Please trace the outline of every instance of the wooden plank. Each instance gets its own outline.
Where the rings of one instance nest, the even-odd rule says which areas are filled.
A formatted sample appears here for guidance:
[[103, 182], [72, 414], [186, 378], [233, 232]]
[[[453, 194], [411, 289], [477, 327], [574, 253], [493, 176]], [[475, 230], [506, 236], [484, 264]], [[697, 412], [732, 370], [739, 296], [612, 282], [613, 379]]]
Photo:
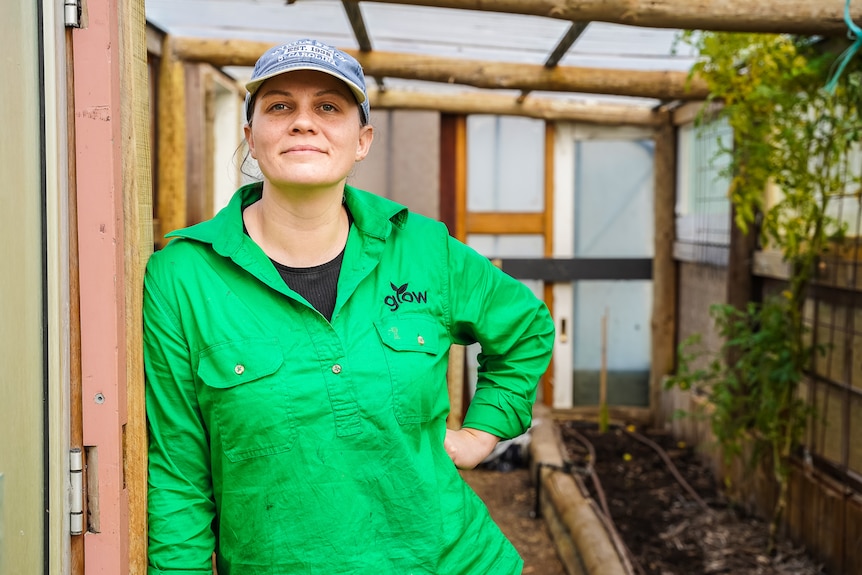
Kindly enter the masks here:
[[[69, 374], [70, 448], [77, 448], [83, 452], [82, 383], [81, 348], [80, 281], [80, 267], [78, 239], [79, 235], [78, 228], [76, 140], [74, 129], [68, 129], [67, 136], [68, 173], [67, 177], [68, 195], [69, 257], [69, 337], [70, 341], [69, 358]], [[84, 575], [84, 535], [70, 536], [70, 575]], [[74, 72], [73, 43], [70, 35], [65, 36], [66, 70], [66, 95], [74, 95]], [[67, 122], [70, 127], [75, 125], [75, 107], [74, 98], [67, 96]], [[82, 490], [86, 493], [86, 474], [82, 474]], [[83, 498], [83, 517], [87, 517], [86, 498]]]
[[717, 100], [713, 100], [709, 102], [701, 101], [694, 101], [686, 102], [671, 111], [672, 117], [672, 122], [674, 126], [679, 126], [695, 122], [700, 117], [706, 119], [710, 119], [714, 118], [723, 106], [723, 103]]
[[540, 212], [533, 213], [469, 212], [466, 216], [466, 233], [471, 234], [530, 234], [543, 235], [545, 226], [545, 214]]
[[844, 573], [862, 573], [862, 497], [856, 495], [847, 497], [845, 511], [847, 516], [844, 545], [845, 553], [841, 566]]
[[215, 128], [215, 120], [216, 86], [221, 83], [216, 77], [215, 70], [208, 66], [204, 73], [203, 81], [204, 99], [203, 145], [203, 195], [201, 207], [202, 211], [201, 216], [203, 221], [214, 217], [215, 207], [215, 144], [216, 137]]
[[[616, 406], [609, 406], [608, 410], [610, 422], [622, 423], [647, 424], [652, 420], [652, 412], [649, 408]], [[569, 420], [584, 420], [598, 422], [599, 410], [598, 406], [578, 406], [578, 407], [554, 409], [552, 413], [555, 419], [564, 421]]]
[[[764, 0], [758, 3], [745, 0], [485, 0], [367, 0], [377, 2], [499, 12], [547, 17], [573, 21], [600, 21], [635, 26], [708, 30], [837, 35], [845, 34], [847, 30], [843, 17], [844, 2], [829, 0]], [[851, 3], [850, 14], [854, 21], [862, 20], [862, 6], [858, 3]]]
[[163, 236], [168, 232], [185, 226], [187, 221], [186, 202], [186, 137], [184, 67], [183, 63], [174, 57], [174, 52], [170, 47], [172, 40], [168, 35], [164, 43], [159, 75], [158, 112], [158, 155], [157, 214], [160, 229], [156, 241], [157, 245], [163, 245]]
[[144, 392], [142, 305], [143, 281], [146, 262], [153, 249], [152, 226], [152, 202], [149, 100], [150, 96], [146, 22], [144, 0], [124, 0], [120, 5], [120, 20], [123, 24], [121, 59], [122, 74], [121, 125], [124, 145], [122, 150], [123, 182], [123, 239], [125, 290], [125, 340], [127, 421], [123, 431], [125, 483], [128, 495], [128, 575], [147, 575], [147, 435]]
[[465, 243], [467, 239], [467, 159], [466, 155], [467, 145], [466, 141], [467, 135], [467, 117], [462, 115], [457, 117], [455, 128], [454, 154], [455, 158], [455, 225], [454, 229], [455, 237]]
[[439, 215], [441, 221], [446, 225], [450, 232], [454, 234], [456, 215], [456, 176], [458, 160], [455, 156], [457, 133], [457, 116], [450, 114], [442, 114], [440, 121], [440, 142], [439, 146], [440, 162]]
[[[460, 207], [466, 202], [465, 147], [465, 117], [445, 114], [441, 118], [440, 141], [440, 217], [454, 237], [459, 237], [459, 226], [464, 227], [464, 208]], [[469, 400], [465, 383], [465, 350], [463, 346], [451, 345], [447, 375], [447, 384], [450, 401], [450, 413], [447, 419], [447, 427], [460, 428]], [[461, 240], [465, 232], [461, 231]]]
[[675, 162], [676, 152], [675, 131], [670, 121], [669, 114], [665, 113], [666, 123], [655, 131], [654, 172], [654, 251], [653, 274], [653, 303], [651, 331], [650, 405], [655, 418], [654, 423], [659, 424], [658, 416], [664, 378], [673, 371], [675, 359], [677, 273], [673, 252], [675, 231]]
[[372, 89], [368, 92], [372, 109], [403, 109], [432, 110], [450, 114], [488, 114], [530, 117], [550, 121], [569, 121], [594, 125], [619, 126], [627, 125], [651, 127], [659, 125], [662, 121], [651, 108], [630, 105], [585, 103], [581, 101], [530, 96], [520, 104], [516, 97], [501, 94], [472, 92], [458, 93], [428, 93], [389, 89], [382, 93]]
[[[760, 298], [763, 289], [759, 289], [762, 282], [755, 278], [752, 273], [752, 261], [758, 238], [758, 231], [752, 224], [745, 233], [736, 224], [736, 207], [731, 204], [730, 229], [730, 242], [726, 278], [726, 303], [741, 311], [746, 310], [750, 302]], [[730, 346], [725, 351], [724, 358], [728, 365], [734, 365], [739, 361], [742, 352], [739, 346]]]
[[[585, 67], [561, 66], [547, 69], [544, 65], [450, 58], [417, 54], [343, 49], [362, 64], [366, 77], [388, 77], [474, 86], [478, 88], [593, 93], [664, 99], [701, 100], [709, 95], [705, 81], [699, 77], [689, 78], [688, 72], [601, 69]], [[176, 57], [185, 61], [206, 62], [218, 67], [233, 66], [253, 66], [261, 54], [274, 45], [268, 42], [185, 37], [175, 39], [174, 48]]]
[[[554, 123], [546, 122], [545, 127], [544, 182], [544, 247], [543, 254], [547, 259], [554, 255], [554, 203], [555, 193], [554, 178], [555, 138], [556, 132]], [[548, 367], [541, 381], [543, 403], [549, 407], [553, 404], [554, 392], [554, 361], [552, 357]], [[544, 300], [549, 309], [551, 316], [554, 317], [554, 295], [553, 284], [545, 281], [543, 291]]]
[[163, 32], [148, 24], [146, 27], [146, 47], [147, 53], [160, 58], [162, 54], [162, 45], [165, 35]]
[[206, 95], [204, 84], [204, 65], [198, 64], [189, 64], [184, 66], [185, 88], [186, 158], [185, 168], [186, 174], [186, 219], [183, 226], [199, 223], [205, 219], [205, 207], [206, 197], [205, 180], [206, 162], [204, 150], [207, 139], [205, 131]]

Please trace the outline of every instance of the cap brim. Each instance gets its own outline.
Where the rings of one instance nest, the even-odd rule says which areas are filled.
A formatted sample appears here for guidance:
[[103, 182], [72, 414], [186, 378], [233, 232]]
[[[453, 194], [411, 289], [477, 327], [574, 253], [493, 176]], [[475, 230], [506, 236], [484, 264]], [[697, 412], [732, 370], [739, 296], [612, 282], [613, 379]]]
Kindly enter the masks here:
[[363, 104], [367, 98], [362, 88], [346, 78], [346, 77], [324, 67], [307, 64], [303, 64], [283, 69], [280, 69], [271, 73], [264, 75], [246, 83], [245, 86], [250, 95], [254, 96], [262, 84], [269, 79], [286, 73], [304, 70], [318, 71], [327, 74], [340, 80], [348, 86], [359, 104]]

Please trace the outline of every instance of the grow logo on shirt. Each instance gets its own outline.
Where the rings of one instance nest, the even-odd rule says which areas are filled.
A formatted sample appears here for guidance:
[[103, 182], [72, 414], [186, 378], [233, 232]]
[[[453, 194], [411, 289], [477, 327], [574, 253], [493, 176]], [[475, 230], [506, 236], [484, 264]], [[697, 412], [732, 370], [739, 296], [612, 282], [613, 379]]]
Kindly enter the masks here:
[[389, 307], [390, 311], [395, 312], [400, 308], [402, 304], [419, 303], [427, 303], [427, 291], [409, 291], [407, 282], [400, 286], [396, 286], [394, 283], [390, 282], [390, 287], [395, 293], [391, 295], [387, 295], [384, 299], [384, 303]]

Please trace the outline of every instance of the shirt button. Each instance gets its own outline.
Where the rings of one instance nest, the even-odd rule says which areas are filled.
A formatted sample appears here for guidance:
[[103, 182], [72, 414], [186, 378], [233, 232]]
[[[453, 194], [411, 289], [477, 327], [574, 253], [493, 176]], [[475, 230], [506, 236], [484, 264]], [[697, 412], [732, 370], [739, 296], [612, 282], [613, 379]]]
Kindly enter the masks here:
[[245, 372], [245, 367], [241, 364], [237, 364], [234, 369], [234, 371], [237, 375], [241, 375]]
[[420, 334], [417, 339], [418, 344], [421, 346], [425, 344], [424, 336], [423, 338]]
[[334, 364], [331, 369], [332, 373], [337, 374], [341, 373], [342, 369], [343, 368], [339, 365], [341, 364]]

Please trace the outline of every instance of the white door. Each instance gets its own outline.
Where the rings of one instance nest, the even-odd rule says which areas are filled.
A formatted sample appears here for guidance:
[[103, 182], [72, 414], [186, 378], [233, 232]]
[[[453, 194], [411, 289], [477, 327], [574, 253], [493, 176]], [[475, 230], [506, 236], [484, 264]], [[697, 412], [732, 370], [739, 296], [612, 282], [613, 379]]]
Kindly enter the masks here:
[[[554, 408], [597, 405], [603, 345], [606, 353], [608, 403], [612, 405], [647, 406], [649, 402], [650, 344], [650, 320], [652, 304], [652, 283], [648, 272], [653, 253], [653, 142], [651, 130], [562, 125], [558, 128], [555, 145], [555, 170], [554, 257], [575, 259], [591, 278], [555, 284], [554, 297], [558, 337], [554, 357]], [[602, 337], [603, 316], [607, 316], [606, 339]]]

